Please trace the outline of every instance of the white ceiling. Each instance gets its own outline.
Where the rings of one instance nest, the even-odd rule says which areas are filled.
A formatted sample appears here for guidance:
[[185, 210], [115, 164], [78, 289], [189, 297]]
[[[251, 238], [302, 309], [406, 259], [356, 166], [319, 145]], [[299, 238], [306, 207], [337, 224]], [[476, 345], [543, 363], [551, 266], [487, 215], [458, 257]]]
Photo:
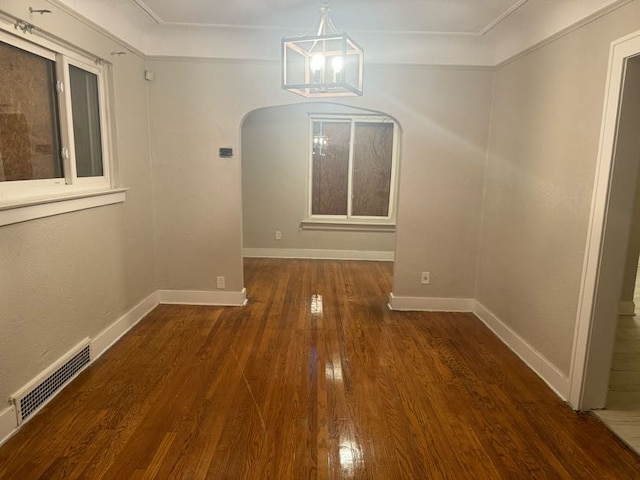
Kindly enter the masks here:
[[[337, 28], [352, 31], [379, 32], [403, 32], [475, 34], [483, 34], [498, 22], [523, 5], [528, 0], [330, 0], [331, 16]], [[311, 29], [318, 21], [318, 10], [322, 0], [148, 0], [132, 0], [159, 24], [202, 25], [220, 25], [246, 28]]]
[[[329, 0], [333, 22], [339, 30], [347, 31], [364, 48], [367, 61], [376, 63], [431, 65], [494, 66], [557, 34], [579, 26], [626, 3], [639, 0]], [[280, 56], [280, 41], [282, 37], [303, 34], [312, 30], [319, 20], [318, 8], [324, 0], [46, 0], [77, 12], [145, 54], [151, 56], [193, 57], [276, 61]]]

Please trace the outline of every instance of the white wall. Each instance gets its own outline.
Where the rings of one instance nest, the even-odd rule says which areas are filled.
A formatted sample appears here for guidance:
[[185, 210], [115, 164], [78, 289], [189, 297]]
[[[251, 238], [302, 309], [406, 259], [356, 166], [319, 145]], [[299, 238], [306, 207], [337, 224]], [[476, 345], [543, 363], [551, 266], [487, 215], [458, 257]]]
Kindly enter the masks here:
[[[245, 249], [276, 249], [273, 254], [284, 249], [339, 250], [394, 253], [395, 232], [302, 230], [299, 223], [308, 216], [309, 186], [309, 113], [345, 113], [366, 114], [371, 112], [347, 108], [337, 104], [314, 102], [305, 102], [301, 104], [260, 109], [250, 113], [246, 118], [242, 127], [243, 245]], [[282, 232], [281, 240], [275, 240], [275, 230]]]
[[640, 3], [632, 2], [615, 11], [515, 60], [499, 67], [495, 75], [493, 116], [491, 130], [476, 298], [544, 357], [567, 375], [569, 371], [594, 180], [610, 41], [640, 28]]
[[[113, 75], [118, 143], [116, 149], [120, 164], [122, 184], [130, 188], [125, 204], [112, 205], [0, 227], [0, 385], [0, 411], [5, 407], [8, 397], [84, 338], [93, 337], [154, 291], [154, 264], [151, 189], [144, 59], [132, 52], [113, 58], [110, 51], [127, 49], [50, 5], [46, 5], [54, 13], [32, 19], [44, 28], [75, 45], [113, 62]], [[28, 4], [20, 0], [3, 0], [0, 10], [28, 19]]]
[[[485, 155], [490, 116], [492, 72], [483, 70], [411, 68], [389, 68], [384, 71], [384, 86], [381, 94], [400, 101], [399, 112], [404, 131], [403, 140], [403, 162], [401, 168], [399, 206], [393, 293], [397, 296], [422, 297], [473, 298], [475, 279], [485, 163]], [[431, 285], [419, 285], [421, 271], [431, 271]]]
[[[277, 63], [164, 58], [154, 58], [148, 63], [156, 78], [149, 86], [158, 258], [158, 284], [160, 288], [210, 290], [215, 288], [215, 276], [225, 275], [230, 291], [243, 288], [241, 252], [242, 234], [240, 131], [244, 115], [258, 108], [299, 102], [298, 97], [280, 90], [280, 71]], [[491, 97], [491, 72], [483, 69], [433, 68], [369, 65], [366, 71], [366, 94], [362, 97], [349, 99], [344, 104], [386, 112], [403, 125], [403, 136], [394, 292], [404, 295], [447, 296], [473, 296], [485, 152]], [[217, 149], [223, 146], [232, 146], [237, 153], [233, 159], [217, 159]], [[426, 269], [434, 272], [431, 286], [419, 286], [419, 272]]]
[[[476, 298], [564, 373], [568, 371], [594, 174], [609, 42], [639, 27], [640, 5], [636, 0], [614, 12], [498, 68], [497, 72], [482, 68], [367, 64], [365, 96], [346, 100], [344, 104], [387, 112], [404, 126], [393, 293], [399, 296]], [[94, 209], [0, 228], [0, 327], [0, 399], [13, 392], [85, 336], [93, 336], [155, 289], [214, 290], [216, 276], [226, 276], [227, 290], [240, 291], [244, 285], [242, 269], [242, 179], [241, 125], [246, 114], [259, 108], [300, 102], [298, 98], [281, 90], [278, 61], [209, 60], [204, 58], [152, 57], [146, 62], [156, 81], [144, 84], [145, 60], [133, 52], [114, 58], [108, 52], [127, 49], [47, 3], [55, 14], [33, 17], [33, 22], [71, 42], [113, 62], [118, 146], [123, 183], [131, 187], [125, 204]], [[20, 0], [4, 0], [0, 8], [26, 19], [28, 6]], [[431, 286], [419, 286], [419, 273], [424, 270], [432, 271]], [[219, 159], [218, 147], [234, 147], [233, 159]], [[197, 30], [198, 46], [211, 44], [207, 31]], [[485, 52], [477, 64], [491, 64]]]
[[[590, 328], [591, 341], [587, 345], [588, 351], [584, 373], [585, 385], [581, 393], [583, 404], [590, 408], [602, 408], [606, 406], [609, 378], [614, 351], [618, 313], [633, 222], [634, 204], [640, 160], [640, 137], [637, 132], [640, 127], [640, 55], [626, 61], [623, 85], [613, 87], [621, 93], [619, 105], [608, 105], [605, 116], [609, 117], [609, 110], [617, 111], [617, 124], [615, 130], [615, 147], [612, 151], [612, 157], [599, 160], [603, 170], [608, 171], [608, 163], [611, 167], [608, 180], [610, 188], [607, 197], [607, 212], [600, 246], [597, 284]], [[602, 171], [597, 176], [602, 179]], [[583, 367], [579, 363], [577, 368]]]

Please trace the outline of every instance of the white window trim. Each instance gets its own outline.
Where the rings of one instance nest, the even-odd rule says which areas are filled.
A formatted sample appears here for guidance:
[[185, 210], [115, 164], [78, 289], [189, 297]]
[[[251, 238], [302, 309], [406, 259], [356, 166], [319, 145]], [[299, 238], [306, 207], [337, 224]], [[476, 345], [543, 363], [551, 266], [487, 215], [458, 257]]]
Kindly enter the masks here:
[[[127, 188], [118, 187], [112, 145], [110, 103], [108, 99], [109, 84], [108, 65], [100, 59], [67, 45], [62, 45], [42, 35], [31, 35], [27, 40], [0, 24], [0, 41], [56, 62], [57, 79], [63, 78], [64, 88], [69, 89], [69, 78], [68, 65], [74, 65], [98, 76], [98, 90], [100, 111], [103, 172], [102, 176], [84, 178], [75, 176], [75, 163], [63, 159], [64, 177], [60, 178], [4, 182], [0, 182], [0, 226], [107, 205], [125, 202]], [[74, 148], [73, 136], [68, 136], [66, 119], [60, 118], [61, 139], [70, 151]], [[63, 117], [66, 111], [71, 115], [70, 96], [65, 106], [59, 100], [59, 108]], [[70, 171], [74, 175], [69, 178]]]
[[109, 190], [89, 191], [56, 197], [34, 198], [15, 204], [6, 204], [0, 205], [0, 226], [10, 225], [36, 219], [93, 208], [107, 205], [111, 205], [125, 202], [127, 188], [118, 188]]
[[360, 222], [350, 221], [343, 221], [317, 220], [313, 220], [303, 220], [300, 224], [300, 228], [303, 230], [314, 230], [337, 231], [356, 231], [379, 232], [395, 232], [396, 228], [396, 223], [364, 221]]
[[[69, 166], [68, 171], [73, 174], [73, 178], [68, 178], [68, 184], [85, 186], [88, 188], [94, 188], [102, 186], [108, 188], [111, 184], [110, 176], [111, 166], [111, 152], [109, 146], [110, 133], [108, 129], [108, 104], [105, 92], [105, 82], [103, 70], [83, 61], [67, 56], [62, 59], [64, 84], [66, 88], [70, 88], [70, 81], [69, 66], [72, 65], [95, 75], [98, 77], [98, 92], [100, 115], [100, 134], [102, 154], [103, 170], [103, 176], [87, 177], [78, 177], [76, 173], [76, 162], [68, 162]], [[70, 122], [67, 123], [68, 131], [64, 133], [68, 136], [66, 141], [70, 152], [70, 158], [75, 158], [75, 145], [73, 128]], [[65, 100], [66, 104], [65, 109], [70, 114], [72, 110], [71, 105], [71, 95], [66, 95]], [[65, 163], [65, 173], [68, 167]]]
[[[309, 130], [310, 140], [313, 136], [313, 123], [318, 120], [351, 123], [352, 133], [356, 122], [385, 123], [393, 123], [392, 167], [389, 200], [389, 215], [385, 217], [337, 215], [312, 215], [313, 189], [313, 148], [312, 141], [308, 141], [309, 149], [308, 180], [308, 198], [306, 218], [301, 222], [300, 227], [304, 230], [372, 231], [395, 231], [396, 211], [396, 192], [398, 179], [397, 177], [399, 157], [398, 146], [398, 124], [388, 116], [382, 115], [322, 114], [309, 114]], [[353, 133], [350, 138], [350, 156], [348, 176], [348, 193], [347, 197], [348, 211], [351, 211], [352, 172], [353, 166], [352, 162], [354, 143]]]

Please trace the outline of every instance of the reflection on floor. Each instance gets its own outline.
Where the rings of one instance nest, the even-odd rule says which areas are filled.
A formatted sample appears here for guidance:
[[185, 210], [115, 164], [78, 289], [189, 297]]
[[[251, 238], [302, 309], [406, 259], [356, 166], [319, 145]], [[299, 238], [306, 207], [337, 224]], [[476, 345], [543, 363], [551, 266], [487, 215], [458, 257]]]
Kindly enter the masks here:
[[636, 281], [635, 301], [637, 316], [619, 316], [615, 347], [606, 409], [594, 412], [601, 420], [636, 452], [640, 453], [640, 281]]

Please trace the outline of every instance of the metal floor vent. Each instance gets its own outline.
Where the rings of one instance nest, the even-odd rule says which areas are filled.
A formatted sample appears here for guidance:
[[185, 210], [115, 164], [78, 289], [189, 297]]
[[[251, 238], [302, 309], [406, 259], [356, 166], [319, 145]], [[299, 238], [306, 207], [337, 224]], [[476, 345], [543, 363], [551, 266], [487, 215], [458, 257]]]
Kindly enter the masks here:
[[81, 343], [60, 359], [53, 365], [22, 389], [10, 398], [16, 407], [18, 426], [47, 402], [91, 361], [90, 343], [89, 338]]

